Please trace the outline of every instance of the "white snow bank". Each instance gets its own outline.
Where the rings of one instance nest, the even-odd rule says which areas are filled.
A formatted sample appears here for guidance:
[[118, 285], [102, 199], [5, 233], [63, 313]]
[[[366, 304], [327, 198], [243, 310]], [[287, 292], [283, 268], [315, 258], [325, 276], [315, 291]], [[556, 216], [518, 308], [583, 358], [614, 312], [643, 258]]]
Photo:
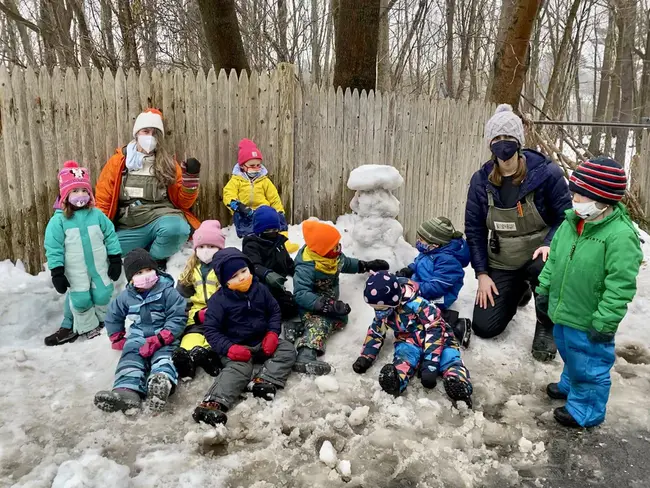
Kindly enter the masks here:
[[363, 165], [351, 171], [347, 183], [348, 188], [352, 190], [372, 190], [377, 189], [394, 190], [400, 187], [405, 182], [397, 169], [391, 166], [385, 165], [369, 164]]
[[132, 486], [129, 476], [130, 471], [127, 466], [120, 465], [113, 461], [94, 453], [90, 452], [83, 455], [80, 459], [67, 461], [61, 464], [52, 483], [52, 488], [78, 488], [108, 486], [121, 487], [127, 487]]

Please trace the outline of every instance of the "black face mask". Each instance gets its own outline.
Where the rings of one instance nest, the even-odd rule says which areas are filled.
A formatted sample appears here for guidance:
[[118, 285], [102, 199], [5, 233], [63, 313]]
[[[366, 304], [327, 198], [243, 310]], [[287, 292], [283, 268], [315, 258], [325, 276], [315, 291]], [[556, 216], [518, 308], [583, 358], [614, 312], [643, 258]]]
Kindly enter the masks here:
[[501, 140], [495, 142], [491, 144], [491, 148], [492, 152], [499, 160], [503, 161], [507, 161], [515, 155], [519, 149], [519, 144], [517, 141], [505, 140]]
[[264, 239], [271, 241], [275, 241], [279, 235], [279, 231], [275, 230], [268, 230], [270, 231], [265, 231], [260, 234], [260, 236]]

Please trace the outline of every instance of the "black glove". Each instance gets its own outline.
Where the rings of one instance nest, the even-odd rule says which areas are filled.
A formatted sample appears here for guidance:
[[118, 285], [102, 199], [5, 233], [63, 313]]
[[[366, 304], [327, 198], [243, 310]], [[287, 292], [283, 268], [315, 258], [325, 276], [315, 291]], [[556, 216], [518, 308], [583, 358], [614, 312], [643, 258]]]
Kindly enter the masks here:
[[253, 210], [248, 206], [240, 202], [238, 202], [236, 210], [239, 213], [245, 216], [250, 216], [253, 214]]
[[287, 279], [278, 273], [271, 271], [265, 275], [265, 280], [268, 286], [277, 288], [284, 289], [284, 285]]
[[356, 373], [360, 374], [364, 374], [371, 366], [373, 364], [373, 360], [365, 356], [359, 356], [353, 364], [353, 369]]
[[62, 266], [51, 269], [51, 276], [53, 285], [57, 292], [61, 294], [65, 294], [70, 285], [69, 282], [64, 273], [66, 269]]
[[193, 158], [188, 158], [185, 162], [185, 167], [188, 174], [196, 175], [200, 173], [201, 165], [201, 164], [197, 159]]
[[535, 301], [536, 307], [538, 311], [548, 316], [549, 299], [549, 295], [537, 295]]
[[435, 388], [437, 381], [438, 373], [434, 365], [423, 365], [420, 372], [421, 376], [421, 382], [424, 388], [431, 389]]
[[589, 340], [594, 343], [604, 343], [611, 342], [614, 338], [614, 333], [599, 332], [593, 328], [590, 328], [588, 334]]
[[122, 261], [120, 255], [109, 255], [108, 258], [109, 262], [108, 271], [107, 273], [109, 278], [113, 281], [117, 281], [120, 277], [122, 269]]
[[349, 314], [351, 310], [350, 306], [346, 303], [340, 300], [326, 299], [320, 297], [316, 302], [314, 307], [315, 311], [319, 312], [325, 315], [334, 316], [345, 316]]
[[399, 277], [411, 278], [413, 276], [414, 272], [410, 267], [405, 267], [396, 272], [395, 275]]
[[389, 269], [389, 264], [384, 260], [372, 260], [370, 261], [359, 261], [359, 273], [364, 273], [370, 271], [380, 271]]

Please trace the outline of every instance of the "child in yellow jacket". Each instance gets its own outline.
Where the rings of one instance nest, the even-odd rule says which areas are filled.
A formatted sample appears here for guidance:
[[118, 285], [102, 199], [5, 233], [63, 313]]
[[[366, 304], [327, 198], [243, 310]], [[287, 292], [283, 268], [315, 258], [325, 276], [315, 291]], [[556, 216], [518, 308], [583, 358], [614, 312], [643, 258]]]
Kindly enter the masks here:
[[[261, 151], [251, 139], [242, 139], [239, 144], [237, 164], [234, 166], [231, 178], [224, 188], [223, 193], [223, 202], [233, 214], [233, 219], [238, 237], [242, 238], [253, 233], [253, 211], [263, 205], [271, 206], [279, 213], [281, 222], [281, 233], [287, 237], [287, 224], [282, 203], [276, 187], [268, 176], [268, 171], [262, 163], [263, 159]], [[285, 245], [290, 253], [296, 252], [299, 246], [288, 241]]]
[[220, 287], [217, 277], [210, 265], [215, 254], [225, 247], [225, 239], [219, 220], [208, 220], [203, 222], [193, 235], [193, 246], [194, 250], [178, 280], [177, 289], [187, 301], [188, 319], [184, 335], [179, 347], [173, 354], [173, 359], [179, 378], [194, 378], [197, 367], [202, 367], [210, 376], [217, 376], [221, 368], [221, 364], [217, 355], [213, 353], [204, 335], [203, 322], [208, 300]]

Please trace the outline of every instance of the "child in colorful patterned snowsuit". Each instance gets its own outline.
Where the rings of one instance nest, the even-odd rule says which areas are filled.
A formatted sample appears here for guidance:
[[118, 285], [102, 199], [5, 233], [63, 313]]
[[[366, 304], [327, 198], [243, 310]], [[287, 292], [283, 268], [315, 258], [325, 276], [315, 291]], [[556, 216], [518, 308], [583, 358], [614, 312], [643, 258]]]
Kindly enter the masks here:
[[[238, 160], [232, 171], [232, 177], [223, 189], [223, 203], [233, 214], [233, 219], [237, 234], [240, 238], [253, 233], [253, 213], [259, 206], [266, 205], [273, 207], [279, 214], [281, 222], [280, 230], [286, 238], [288, 227], [284, 212], [284, 208], [277, 189], [268, 176], [268, 170], [262, 163], [263, 159], [261, 151], [251, 139], [242, 139], [239, 144], [238, 153]], [[299, 246], [287, 240], [285, 244], [290, 253], [295, 252]]]
[[405, 390], [411, 378], [420, 371], [423, 387], [430, 389], [435, 387], [438, 375], [442, 376], [446, 392], [453, 401], [464, 401], [471, 408], [471, 400], [472, 388], [469, 373], [461, 358], [459, 345], [453, 333], [441, 317], [439, 309], [419, 295], [417, 283], [405, 278], [399, 278], [387, 272], [381, 272], [371, 275], [367, 280], [364, 292], [365, 302], [375, 309], [375, 317], [368, 331], [360, 357], [353, 364], [354, 371], [360, 374], [364, 373], [370, 368], [380, 351], [389, 327], [395, 334], [395, 353], [393, 363], [385, 365], [380, 371], [379, 382], [382, 388], [388, 393], [397, 396]]
[[[177, 381], [177, 373], [172, 361], [172, 354], [178, 346], [187, 320], [185, 300], [174, 287], [174, 281], [171, 276], [157, 269], [157, 264], [146, 250], [137, 248], [125, 255], [124, 265], [128, 286], [111, 302], [105, 321], [106, 328], [113, 349], [123, 351], [117, 366], [112, 391], [101, 391], [96, 394], [94, 402], [97, 407], [107, 412], [122, 411], [140, 407], [141, 397], [146, 395], [149, 409], [155, 412], [162, 410]], [[127, 333], [125, 327], [127, 318], [133, 321]]]
[[[294, 364], [296, 353], [292, 343], [279, 338], [281, 330], [281, 317], [280, 308], [268, 289], [251, 272], [252, 264], [246, 256], [235, 248], [226, 248], [215, 255], [212, 265], [222, 286], [209, 300], [204, 326], [206, 338], [223, 363], [223, 368], [203, 400], [193, 413], [194, 421], [214, 425], [227, 422], [226, 413], [248, 386], [253, 396], [267, 400], [273, 400], [278, 388], [283, 388]], [[261, 364], [261, 369], [254, 375], [255, 364]]]
[[615, 334], [636, 292], [636, 280], [643, 257], [637, 231], [625, 208], [620, 202], [628, 185], [624, 169], [613, 159], [601, 157], [580, 164], [570, 178], [569, 188], [573, 195], [573, 210], [566, 210], [566, 218], [557, 231], [552, 241], [549, 257], [539, 277], [537, 304], [539, 310], [548, 314], [554, 324], [554, 339], [564, 363], [564, 368], [559, 382], [547, 385], [547, 395], [553, 399], [566, 400], [566, 405], [555, 409], [554, 416], [557, 422], [568, 427], [592, 427], [604, 422], [611, 385], [610, 371], [615, 361]]
[[119, 279], [121, 272], [121, 249], [113, 224], [100, 210], [95, 207], [89, 172], [73, 161], [67, 161], [58, 176], [60, 191], [55, 207], [57, 209], [47, 225], [45, 233], [45, 252], [54, 287], [61, 294], [66, 294], [64, 308], [64, 319], [58, 331], [45, 338], [45, 345], [52, 346], [74, 341], [81, 335], [91, 338], [99, 335], [113, 290], [113, 282]]
[[209, 298], [219, 289], [220, 285], [215, 273], [210, 266], [214, 256], [217, 252], [225, 247], [225, 239], [219, 220], [207, 220], [202, 223], [193, 236], [193, 246], [194, 250], [178, 280], [177, 289], [182, 296], [187, 299], [188, 320], [186, 329], [179, 348], [174, 352], [173, 359], [180, 378], [194, 378], [197, 367], [202, 367], [210, 376], [216, 376], [220, 369], [220, 362], [218, 356], [211, 349], [205, 337], [203, 324]]
[[339, 273], [355, 274], [370, 271], [388, 270], [389, 266], [385, 260], [362, 261], [345, 256], [341, 251], [340, 232], [333, 226], [316, 220], [307, 220], [301, 224], [306, 245], [297, 253], [294, 277], [294, 295], [300, 310], [304, 331], [299, 332], [296, 344], [298, 355], [294, 369], [298, 372], [317, 375], [328, 374], [331, 370], [331, 365], [316, 358], [325, 353], [325, 342], [332, 332], [342, 329], [347, 323], [347, 317], [351, 310], [349, 305], [339, 299]]

